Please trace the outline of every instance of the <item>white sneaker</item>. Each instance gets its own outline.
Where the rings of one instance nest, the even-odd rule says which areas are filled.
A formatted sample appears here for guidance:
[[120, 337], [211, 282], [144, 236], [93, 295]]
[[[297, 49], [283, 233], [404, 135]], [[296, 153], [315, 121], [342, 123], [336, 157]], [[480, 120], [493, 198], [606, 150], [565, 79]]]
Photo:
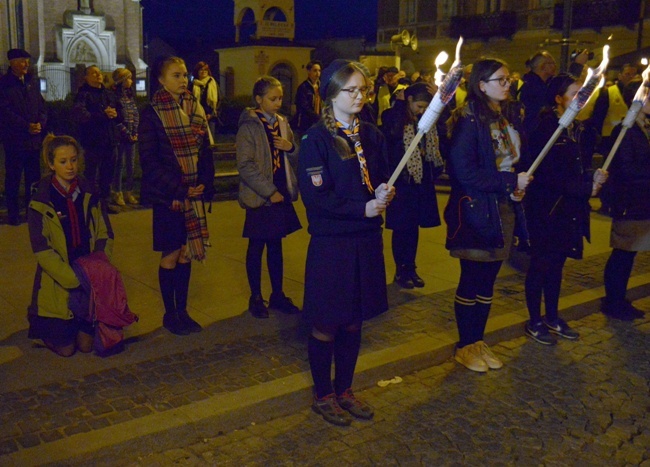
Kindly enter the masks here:
[[488, 365], [481, 355], [481, 350], [477, 344], [471, 344], [461, 348], [457, 348], [455, 354], [455, 360], [470, 370], [478, 372], [487, 372], [489, 368]]
[[487, 365], [491, 369], [499, 369], [503, 367], [503, 363], [492, 351], [487, 344], [483, 341], [477, 341], [474, 345], [478, 347], [481, 356]]

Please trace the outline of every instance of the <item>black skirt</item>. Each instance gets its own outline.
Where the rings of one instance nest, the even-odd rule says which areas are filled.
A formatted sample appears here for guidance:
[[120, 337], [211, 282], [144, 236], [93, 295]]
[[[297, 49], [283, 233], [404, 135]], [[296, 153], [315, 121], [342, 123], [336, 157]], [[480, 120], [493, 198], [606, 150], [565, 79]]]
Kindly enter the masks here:
[[312, 237], [309, 245], [306, 264], [304, 306], [305, 318], [316, 328], [324, 330], [347, 325], [371, 318], [385, 312], [388, 308], [385, 267], [383, 253], [383, 239], [380, 231], [364, 235], [334, 237], [330, 236]]
[[441, 225], [434, 183], [432, 182], [418, 184], [398, 183], [395, 185], [396, 191], [395, 197], [386, 211], [386, 228], [392, 230], [411, 230], [420, 227], [435, 227]]
[[286, 201], [282, 203], [275, 203], [257, 208], [247, 208], [245, 222], [242, 237], [247, 238], [264, 240], [282, 238], [302, 228], [292, 202]]
[[184, 212], [172, 211], [169, 207], [161, 204], [153, 204], [153, 250], [162, 252], [179, 250], [187, 241], [187, 237]]

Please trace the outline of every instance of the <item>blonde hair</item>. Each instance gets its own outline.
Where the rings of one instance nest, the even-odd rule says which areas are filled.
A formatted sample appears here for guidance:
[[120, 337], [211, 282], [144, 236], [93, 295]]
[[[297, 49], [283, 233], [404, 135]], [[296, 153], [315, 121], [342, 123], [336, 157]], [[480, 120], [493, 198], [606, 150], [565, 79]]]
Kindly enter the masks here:
[[161, 78], [167, 70], [172, 64], [176, 64], [184, 66], [187, 68], [185, 62], [182, 58], [175, 56], [169, 56], [162, 59], [158, 62], [157, 69], [156, 77]]
[[61, 147], [70, 146], [75, 148], [78, 157], [82, 156], [83, 152], [82, 148], [75, 138], [65, 135], [57, 136], [50, 132], [43, 140], [41, 156], [47, 167], [49, 168], [54, 163], [55, 151]]
[[323, 122], [326, 128], [334, 140], [334, 146], [337, 152], [342, 159], [347, 159], [353, 156], [350, 150], [347, 140], [339, 135], [338, 128], [332, 105], [332, 99], [338, 95], [352, 76], [357, 72], [362, 75], [367, 86], [369, 83], [369, 75], [366, 67], [357, 62], [350, 62], [343, 66], [334, 73], [327, 84], [325, 100], [321, 113]]

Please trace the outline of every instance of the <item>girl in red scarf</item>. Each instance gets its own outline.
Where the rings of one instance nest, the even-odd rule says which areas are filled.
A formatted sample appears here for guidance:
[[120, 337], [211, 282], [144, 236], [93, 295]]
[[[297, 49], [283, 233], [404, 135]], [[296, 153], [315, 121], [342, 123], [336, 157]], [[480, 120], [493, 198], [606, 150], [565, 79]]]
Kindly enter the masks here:
[[30, 323], [29, 338], [42, 339], [46, 346], [59, 355], [67, 357], [73, 355], [76, 349], [86, 353], [92, 351], [94, 330], [92, 325], [74, 317], [68, 305], [69, 291], [81, 285], [71, 265], [76, 259], [96, 251], [103, 251], [110, 257], [112, 247], [113, 235], [105, 208], [86, 181], [78, 176], [78, 164], [82, 151], [76, 140], [68, 136], [55, 136], [50, 134], [44, 139], [42, 155], [45, 162], [52, 172], [39, 181], [38, 189], [29, 205], [28, 220], [31, 244], [38, 262], [32, 295], [33, 300], [28, 309], [28, 318]]

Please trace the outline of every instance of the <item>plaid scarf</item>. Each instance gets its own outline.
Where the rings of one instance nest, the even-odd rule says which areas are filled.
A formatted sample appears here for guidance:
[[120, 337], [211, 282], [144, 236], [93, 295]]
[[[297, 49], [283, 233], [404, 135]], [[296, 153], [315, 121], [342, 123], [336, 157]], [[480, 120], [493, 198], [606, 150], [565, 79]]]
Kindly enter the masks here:
[[78, 214], [74, 203], [81, 190], [78, 186], [78, 178], [75, 178], [70, 184], [67, 190], [59, 181], [56, 176], [52, 176], [52, 184], [56, 191], [66, 199], [71, 228], [72, 238], [72, 246], [76, 248], [81, 244], [81, 234]]
[[373, 194], [374, 190], [370, 180], [366, 160], [364, 156], [359, 133], [360, 125], [359, 119], [355, 117], [352, 127], [352, 130], [345, 128], [338, 120], [336, 123], [338, 128], [342, 130], [345, 135], [353, 142], [355, 151], [360, 167], [362, 184], [366, 186], [369, 192]]
[[274, 175], [281, 166], [280, 152], [275, 146], [274, 141], [274, 137], [280, 136], [279, 122], [277, 118], [275, 120], [272, 124], [268, 121], [261, 110], [255, 110], [255, 112], [258, 117], [263, 124], [267, 137], [272, 156], [272, 161], [273, 171]]
[[[437, 131], [435, 125], [427, 132], [407, 162], [407, 169], [409, 174], [417, 184], [421, 184], [423, 177], [423, 159], [428, 162], [433, 162], [436, 167], [441, 167], [443, 164], [439, 149], [439, 143]], [[403, 141], [405, 150], [407, 150], [414, 138], [417, 132], [417, 123], [410, 123], [404, 126]]]
[[[190, 93], [186, 91], [177, 103], [167, 90], [163, 88], [155, 93], [152, 100], [152, 106], [161, 120], [183, 174], [182, 179], [183, 183], [193, 187], [198, 184], [198, 159], [201, 146], [207, 130], [207, 124], [204, 110]], [[210, 246], [205, 207], [202, 198], [173, 199], [171, 209], [184, 213], [187, 236], [186, 258], [201, 261], [205, 259], [205, 247]]]

